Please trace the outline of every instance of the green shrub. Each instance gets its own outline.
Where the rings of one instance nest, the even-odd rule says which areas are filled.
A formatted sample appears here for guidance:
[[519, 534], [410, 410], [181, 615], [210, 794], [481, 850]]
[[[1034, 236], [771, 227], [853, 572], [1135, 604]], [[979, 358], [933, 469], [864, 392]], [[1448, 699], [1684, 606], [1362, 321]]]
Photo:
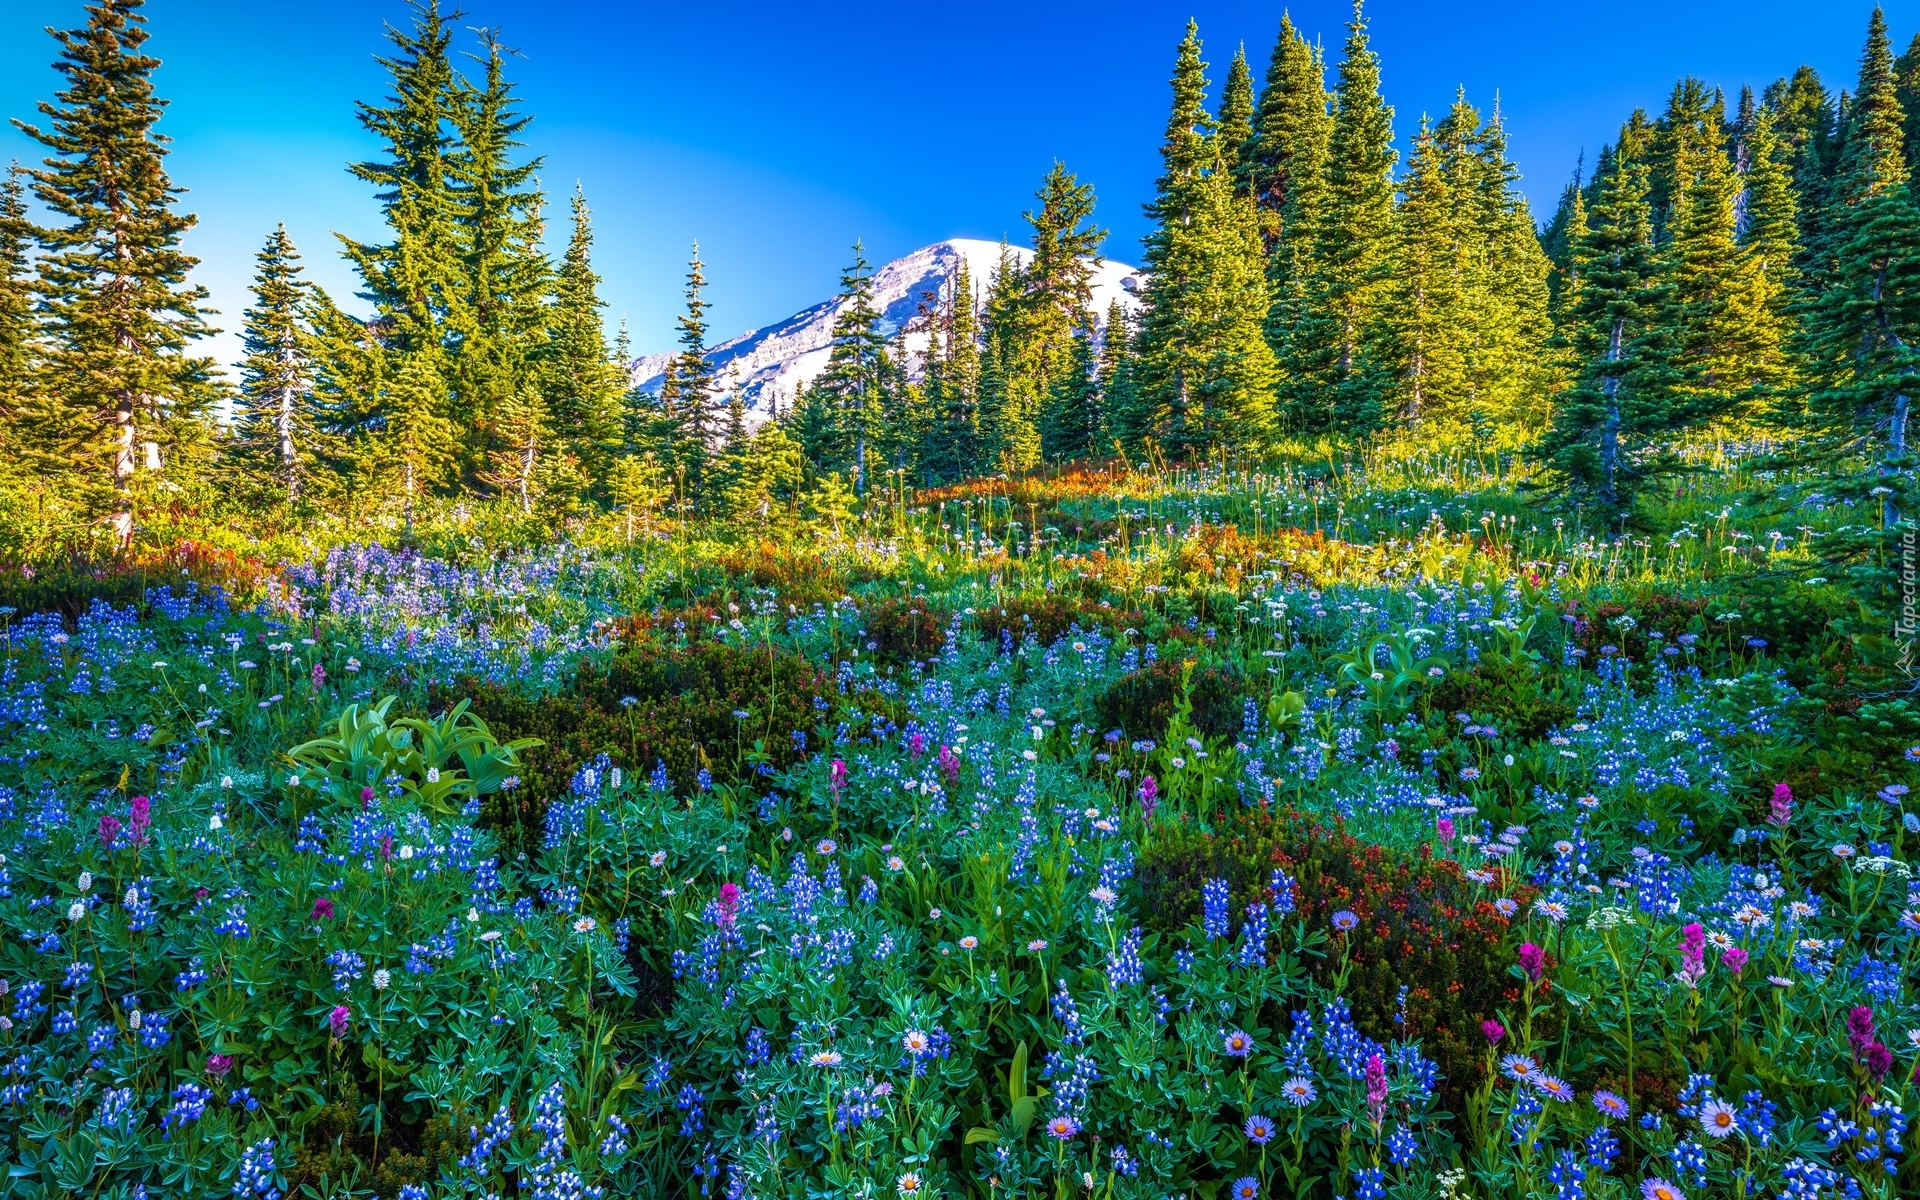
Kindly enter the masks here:
[[[1095, 700], [1102, 729], [1119, 729], [1132, 737], [1162, 739], [1181, 696], [1183, 663], [1173, 659], [1162, 659], [1120, 677]], [[1229, 665], [1198, 666], [1191, 675], [1192, 722], [1204, 735], [1217, 739], [1232, 739], [1243, 727], [1243, 682], [1239, 672]]]

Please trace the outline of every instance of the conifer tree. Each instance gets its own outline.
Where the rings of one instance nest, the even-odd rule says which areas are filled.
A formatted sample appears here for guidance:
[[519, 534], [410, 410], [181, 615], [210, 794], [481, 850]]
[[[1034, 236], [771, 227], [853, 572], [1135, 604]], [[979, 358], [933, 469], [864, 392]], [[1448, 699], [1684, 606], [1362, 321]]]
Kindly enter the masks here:
[[0, 452], [5, 452], [7, 428], [27, 389], [32, 368], [35, 333], [32, 256], [34, 229], [27, 212], [23, 173], [16, 162], [0, 185]]
[[1394, 184], [1390, 174], [1398, 156], [1392, 147], [1392, 109], [1381, 100], [1378, 58], [1369, 47], [1361, 4], [1356, 1], [1335, 93], [1334, 117], [1328, 146], [1326, 203], [1314, 236], [1315, 258], [1303, 286], [1305, 311], [1288, 338], [1291, 396], [1311, 406], [1290, 415], [1309, 428], [1339, 427], [1358, 432], [1378, 427], [1394, 384], [1383, 317], [1392, 292], [1389, 273], [1395, 240]]
[[1768, 344], [1771, 327], [1763, 297], [1764, 281], [1756, 269], [1757, 260], [1738, 245], [1736, 216], [1737, 180], [1731, 164], [1717, 142], [1697, 144], [1677, 165], [1681, 175], [1674, 181], [1668, 252], [1674, 289], [1676, 329], [1673, 360], [1677, 388], [1698, 416], [1717, 416], [1751, 388], [1758, 364], [1778, 358], [1778, 343]]
[[1775, 115], [1759, 109], [1742, 147], [1746, 164], [1741, 210], [1744, 223], [1740, 244], [1750, 260], [1753, 273], [1756, 335], [1764, 351], [1751, 366], [1756, 393], [1785, 393], [1794, 381], [1798, 355], [1791, 350], [1799, 285], [1797, 266], [1800, 256], [1798, 214], [1787, 155], [1775, 132]]
[[441, 373], [431, 352], [419, 352], [400, 357], [398, 374], [380, 393], [378, 461], [391, 483], [400, 493], [407, 528], [411, 532], [417, 501], [446, 485], [455, 466], [456, 432], [447, 415], [448, 404]]
[[510, 500], [525, 515], [531, 514], [536, 503], [548, 492], [548, 481], [557, 473], [547, 406], [538, 389], [529, 382], [498, 406], [494, 415], [494, 428], [486, 465], [480, 473], [480, 480], [494, 489], [495, 493]]
[[1541, 237], [1542, 247], [1553, 268], [1549, 277], [1550, 310], [1556, 331], [1562, 327], [1566, 297], [1577, 286], [1573, 250], [1578, 233], [1585, 228], [1587, 217], [1583, 175], [1584, 153], [1572, 178], [1562, 191], [1555, 211]]
[[929, 391], [929, 436], [921, 456], [928, 478], [942, 483], [966, 477], [979, 469], [981, 363], [973, 284], [968, 266], [962, 258], [950, 282], [950, 294], [944, 312], [944, 328], [933, 336], [945, 342], [937, 373], [929, 366], [930, 378], [936, 379], [937, 389]]
[[[443, 426], [455, 399], [457, 332], [471, 323], [463, 310], [470, 293], [463, 276], [462, 199], [456, 192], [458, 82], [450, 57], [452, 19], [435, 0], [414, 0], [411, 29], [388, 28], [393, 53], [377, 59], [389, 75], [392, 92], [383, 103], [357, 102], [358, 120], [380, 143], [382, 156], [348, 165], [352, 175], [374, 186], [390, 240], [368, 244], [336, 233], [360, 280], [359, 294], [373, 307], [373, 321], [362, 325], [331, 309], [319, 323], [323, 344], [320, 388], [338, 409], [341, 427], [373, 434], [384, 430], [391, 402], [386, 390], [405, 377], [409, 411], [432, 410]], [[417, 439], [404, 494], [409, 506], [423, 488], [457, 481], [458, 438], [448, 434]], [[388, 463], [390, 454], [362, 453], [358, 459], [372, 469]], [[446, 462], [427, 462], [418, 455], [445, 452]]]
[[1250, 71], [1243, 45], [1236, 49], [1224, 86], [1215, 136], [1219, 158], [1226, 168], [1235, 173], [1236, 187], [1241, 196], [1251, 196], [1248, 177], [1237, 170], [1252, 135], [1255, 101]]
[[691, 251], [685, 289], [686, 310], [678, 319], [680, 349], [668, 365], [658, 398], [658, 423], [652, 441], [665, 466], [686, 487], [699, 490], [717, 436], [718, 396], [712, 364], [707, 359], [705, 311], [712, 306], [702, 297], [706, 281], [697, 241]]
[[797, 413], [802, 445], [808, 458], [827, 472], [851, 471], [856, 492], [863, 494], [867, 485], [869, 451], [881, 413], [882, 394], [890, 369], [886, 336], [880, 329], [881, 317], [874, 305], [871, 272], [861, 242], [855, 241], [853, 263], [842, 272], [828, 362], [824, 370], [801, 395]]
[[246, 357], [241, 366], [240, 396], [228, 456], [241, 478], [255, 491], [277, 492], [288, 503], [298, 502], [316, 450], [317, 416], [312, 383], [314, 338], [307, 325], [313, 302], [313, 285], [304, 279], [297, 250], [281, 224], [256, 256], [257, 269], [252, 288], [254, 304], [245, 311], [242, 334]]
[[1562, 478], [1593, 495], [1610, 515], [1624, 515], [1633, 482], [1651, 471], [1642, 454], [1674, 426], [1668, 403], [1664, 334], [1672, 324], [1661, 259], [1654, 242], [1644, 117], [1636, 113], [1596, 180], [1595, 199], [1585, 230], [1576, 237], [1575, 256], [1578, 284], [1570, 293], [1571, 343], [1581, 370], [1579, 382], [1562, 399], [1541, 449]]
[[1305, 284], [1315, 261], [1314, 237], [1325, 219], [1326, 161], [1333, 120], [1322, 54], [1283, 16], [1255, 119], [1255, 132], [1239, 168], [1245, 179], [1243, 186], [1260, 206], [1262, 233], [1268, 249], [1268, 277], [1272, 300], [1264, 334], [1283, 368], [1279, 396], [1282, 413], [1306, 410], [1308, 380], [1296, 387], [1292, 375], [1295, 335], [1308, 316]]
[[1907, 434], [1916, 374], [1920, 369], [1920, 218], [1909, 185], [1903, 141], [1904, 114], [1899, 104], [1883, 12], [1874, 9], [1842, 153], [1831, 194], [1824, 289], [1808, 331], [1813, 357], [1817, 411], [1841, 438], [1877, 442], [1884, 485], [1883, 522], [1889, 526], [1900, 520], [1902, 498], [1911, 489]]
[[1905, 53], [1896, 59], [1894, 68], [1896, 97], [1904, 114], [1903, 139], [1906, 163], [1911, 187], [1920, 189], [1920, 31], [1913, 36]]
[[1258, 211], [1252, 200], [1238, 195], [1203, 103], [1206, 83], [1197, 28], [1191, 21], [1176, 56], [1172, 108], [1162, 149], [1163, 171], [1147, 211], [1156, 223], [1144, 242], [1148, 282], [1139, 341], [1138, 398], [1121, 437], [1152, 441], [1174, 459], [1196, 459], [1217, 448], [1243, 453], [1263, 447], [1273, 427], [1273, 392], [1278, 375], [1262, 329], [1271, 302]]
[[1074, 329], [1069, 359], [1065, 369], [1051, 381], [1041, 429], [1042, 453], [1047, 461], [1062, 462], [1098, 456], [1103, 442], [1102, 411], [1096, 376], [1096, 358], [1091, 330], [1083, 327]]
[[1825, 243], [1826, 191], [1837, 148], [1837, 104], [1812, 67], [1803, 65], [1790, 77], [1774, 82], [1762, 92], [1762, 108], [1773, 114], [1782, 152], [1793, 182], [1795, 204], [1799, 217], [1801, 255], [1798, 265], [1806, 286], [1818, 290], [1820, 249]]
[[1530, 422], [1545, 415], [1548, 402], [1559, 386], [1551, 346], [1554, 330], [1550, 279], [1554, 268], [1542, 247], [1533, 214], [1519, 186], [1519, 172], [1506, 153], [1506, 133], [1497, 98], [1493, 115], [1475, 130], [1480, 114], [1461, 96], [1441, 129], [1452, 152], [1462, 205], [1460, 223], [1469, 230], [1465, 288], [1472, 302], [1466, 319], [1472, 323], [1465, 414], [1479, 428], [1493, 419]]
[[1153, 432], [1150, 414], [1142, 411], [1140, 394], [1135, 377], [1133, 350], [1135, 331], [1125, 308], [1115, 299], [1110, 303], [1102, 333], [1098, 381], [1107, 441], [1102, 450], [1112, 449], [1122, 458], [1136, 456]]
[[[1006, 316], [1005, 402], [999, 412], [1002, 469], [1024, 469], [1044, 457], [1053, 458], [1052, 447], [1078, 458], [1076, 431], [1085, 433], [1092, 396], [1078, 385], [1087, 379], [1086, 363], [1075, 360], [1082, 350], [1078, 343], [1090, 324], [1091, 274], [1101, 264], [1100, 247], [1106, 232], [1090, 223], [1095, 203], [1092, 186], [1082, 184], [1057, 161], [1036, 195], [1039, 205], [1024, 215], [1032, 228], [1033, 257], [1018, 275], [1018, 290]], [[1073, 412], [1053, 412], [1057, 404], [1084, 406]], [[1045, 433], [1050, 426], [1058, 435], [1050, 442]]]
[[532, 118], [518, 111], [513, 85], [504, 77], [507, 51], [493, 30], [480, 30], [483, 72], [479, 83], [456, 82], [450, 108], [457, 140], [449, 159], [461, 301], [449, 319], [458, 352], [452, 356], [454, 413], [474, 461], [493, 456], [506, 406], [521, 414], [527, 406], [522, 393], [536, 382], [537, 362], [546, 336], [547, 306], [552, 289], [551, 267], [541, 247], [544, 199], [534, 182], [543, 160], [513, 161], [521, 133]]
[[624, 389], [625, 351], [610, 356], [601, 314], [604, 303], [598, 295], [599, 278], [591, 262], [592, 234], [590, 213], [582, 192], [576, 188], [572, 203], [573, 232], [555, 279], [553, 300], [549, 312], [542, 390], [548, 401], [554, 437], [579, 464], [584, 477], [597, 492], [604, 492], [622, 434], [621, 396]]
[[1400, 213], [1401, 243], [1397, 253], [1394, 279], [1398, 293], [1392, 316], [1402, 379], [1398, 414], [1409, 428], [1417, 427], [1428, 411], [1464, 395], [1468, 372], [1465, 352], [1473, 333], [1473, 315], [1468, 311], [1467, 278], [1469, 229], [1461, 228], [1443, 146], [1437, 141], [1429, 122], [1424, 119], [1414, 140]]
[[208, 333], [200, 305], [207, 293], [186, 281], [196, 261], [179, 247], [196, 218], [175, 210], [180, 193], [165, 173], [166, 139], [154, 130], [166, 103], [153, 94], [152, 74], [159, 61], [141, 52], [148, 38], [141, 0], [98, 0], [88, 6], [86, 27], [54, 32], [65, 86], [39, 108], [46, 125], [15, 124], [49, 152], [41, 167], [27, 170], [34, 194], [55, 218], [38, 236], [45, 251], [39, 259], [40, 324], [45, 343], [43, 381], [23, 408], [19, 444], [48, 474], [79, 491], [82, 503], [101, 516], [116, 546], [127, 547], [133, 536], [135, 472], [142, 442], [164, 444], [204, 419], [211, 363], [185, 353], [189, 342]]

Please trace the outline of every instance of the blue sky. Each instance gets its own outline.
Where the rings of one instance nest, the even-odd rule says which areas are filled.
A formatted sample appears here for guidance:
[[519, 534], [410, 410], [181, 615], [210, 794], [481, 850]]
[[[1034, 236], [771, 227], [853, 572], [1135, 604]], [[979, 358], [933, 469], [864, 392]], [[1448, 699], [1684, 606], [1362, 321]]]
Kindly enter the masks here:
[[[1261, 74], [1283, 5], [1222, 0], [1173, 5], [978, 2], [960, 5], [470, 0], [464, 24], [494, 26], [525, 56], [515, 65], [561, 238], [565, 194], [579, 181], [593, 206], [610, 323], [626, 315], [640, 352], [669, 345], [689, 242], [698, 237], [707, 263], [717, 337], [777, 320], [829, 294], [857, 236], [877, 263], [945, 237], [1025, 238], [1021, 213], [1055, 157], [1096, 186], [1110, 257], [1135, 262], [1168, 102], [1167, 76], [1187, 16], [1198, 19], [1216, 87], [1240, 42]], [[189, 239], [226, 330], [237, 327], [256, 248], [284, 220], [320, 283], [346, 301], [354, 283], [333, 249], [332, 231], [373, 238], [380, 230], [370, 191], [342, 169], [372, 149], [353, 117], [353, 100], [383, 95], [382, 23], [408, 19], [403, 0], [327, 0], [319, 5], [227, 0], [151, 0], [147, 10], [174, 149], [170, 170], [202, 222]], [[1368, 18], [1403, 142], [1423, 112], [1442, 113], [1459, 85], [1485, 109], [1498, 90], [1527, 193], [1544, 216], [1584, 148], [1591, 155], [1636, 104], [1657, 109], [1677, 77], [1692, 73], [1733, 93], [1811, 62], [1833, 86], [1851, 87], [1871, 5], [1850, 0], [1614, 0], [1601, 4], [1373, 0]], [[0, 0], [0, 115], [26, 117], [56, 87], [46, 26], [79, 24], [81, 0]], [[1304, 0], [1284, 7], [1337, 58], [1350, 8], [1337, 0]], [[1885, 5], [1898, 48], [1920, 28], [1920, 0]], [[33, 157], [35, 146], [11, 127], [0, 133], [0, 159]], [[237, 344], [229, 331], [214, 350], [231, 358]]]

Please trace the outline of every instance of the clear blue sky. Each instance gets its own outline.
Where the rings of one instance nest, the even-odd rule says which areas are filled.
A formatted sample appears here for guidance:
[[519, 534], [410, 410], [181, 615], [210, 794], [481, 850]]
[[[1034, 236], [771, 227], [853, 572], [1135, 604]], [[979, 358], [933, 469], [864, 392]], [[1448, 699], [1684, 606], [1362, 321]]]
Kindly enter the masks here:
[[[715, 334], [724, 336], [778, 319], [828, 295], [857, 235], [877, 263], [948, 236], [1025, 238], [1021, 212], [1054, 157], [1096, 186], [1110, 257], [1135, 262], [1166, 112], [1172, 55], [1189, 14], [1198, 19], [1217, 89], [1235, 45], [1244, 42], [1259, 78], [1284, 5], [1227, 0], [1165, 5], [975, 1], [964, 5], [695, 2], [620, 4], [573, 0], [470, 0], [465, 24], [497, 26], [525, 58], [515, 65], [562, 237], [565, 193], [580, 181], [594, 210], [610, 322], [628, 316], [637, 351], [668, 346], [689, 242], [698, 237], [709, 265]], [[161, 128], [175, 140], [170, 170], [202, 222], [189, 241], [226, 330], [237, 327], [254, 251], [276, 222], [285, 221], [318, 280], [343, 301], [353, 289], [329, 231], [374, 238], [380, 230], [370, 191], [342, 169], [372, 149], [353, 117], [353, 100], [383, 95], [382, 23], [408, 19], [403, 0], [330, 0], [312, 4], [227, 0], [151, 0], [148, 10], [160, 92], [173, 102]], [[1734, 94], [1811, 62], [1833, 86], [1852, 87], [1871, 4], [1855, 0], [1607, 0], [1603, 3], [1373, 0], [1368, 15], [1402, 142], [1424, 112], [1444, 112], [1458, 84], [1485, 108], [1498, 90], [1528, 194], [1544, 216], [1584, 148], [1591, 155], [1636, 104], [1657, 110], [1677, 76], [1691, 72]], [[56, 87], [46, 26], [79, 24], [81, 0], [0, 0], [0, 115], [26, 117]], [[1337, 56], [1349, 7], [1338, 0], [1295, 0], [1292, 18]], [[1920, 27], [1920, 0], [1886, 4], [1898, 48]], [[33, 145], [10, 128], [0, 133], [0, 159], [33, 156]]]

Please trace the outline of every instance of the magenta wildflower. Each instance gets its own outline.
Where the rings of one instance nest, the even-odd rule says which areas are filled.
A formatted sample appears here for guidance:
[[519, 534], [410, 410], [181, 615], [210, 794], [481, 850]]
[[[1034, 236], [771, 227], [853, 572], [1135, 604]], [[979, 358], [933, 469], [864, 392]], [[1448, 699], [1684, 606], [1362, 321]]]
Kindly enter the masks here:
[[1488, 1019], [1482, 1022], [1481, 1028], [1491, 1047], [1497, 1045], [1504, 1037], [1507, 1029], [1496, 1019]]
[[1738, 976], [1750, 962], [1750, 957], [1747, 951], [1737, 946], [1728, 949], [1721, 954], [1721, 964]]
[[1536, 943], [1526, 942], [1518, 948], [1517, 959], [1519, 965], [1530, 981], [1538, 983], [1541, 979], [1546, 965], [1546, 955], [1544, 949]]
[[716, 904], [719, 918], [718, 924], [723, 927], [730, 927], [736, 922], [740, 909], [742, 892], [738, 885], [730, 881], [721, 886]]
[[138, 795], [131, 798], [128, 825], [130, 837], [135, 845], [145, 845], [147, 838], [147, 831], [151, 823], [151, 799], [144, 795]]
[[1778, 827], [1785, 827], [1792, 820], [1794, 798], [1790, 786], [1784, 783], [1775, 784], [1770, 804], [1769, 823]]
[[1388, 1090], [1384, 1061], [1380, 1054], [1369, 1055], [1365, 1069], [1366, 1100], [1370, 1119], [1377, 1131], [1384, 1119]]
[[111, 815], [104, 815], [99, 819], [98, 832], [98, 838], [103, 847], [111, 848], [115, 842], [122, 827], [121, 820]]
[[336, 915], [335, 904], [328, 897], [317, 897], [314, 902], [309, 919], [316, 921], [330, 919]]
[[330, 1031], [333, 1037], [337, 1039], [344, 1038], [348, 1032], [350, 1013], [348, 1006], [340, 1005], [333, 1008], [329, 1014], [328, 1021]]
[[1436, 826], [1438, 838], [1443, 845], [1450, 845], [1456, 835], [1455, 824], [1449, 816], [1442, 815], [1437, 818]]
[[228, 1055], [215, 1054], [209, 1056], [206, 1066], [207, 1073], [217, 1078], [223, 1077], [229, 1073], [233, 1066], [235, 1061], [233, 1057]]

